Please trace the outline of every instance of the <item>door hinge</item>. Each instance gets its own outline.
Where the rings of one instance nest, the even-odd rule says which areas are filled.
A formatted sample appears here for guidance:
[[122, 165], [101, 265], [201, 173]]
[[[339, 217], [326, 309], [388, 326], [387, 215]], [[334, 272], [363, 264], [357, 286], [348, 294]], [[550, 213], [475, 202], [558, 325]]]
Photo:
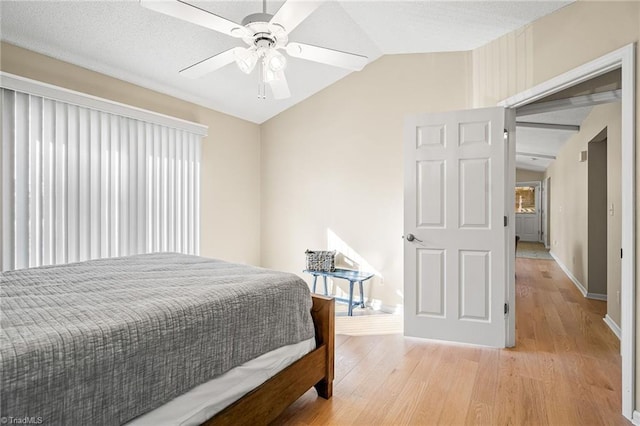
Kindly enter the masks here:
[[508, 303], [505, 303], [504, 306], [504, 314], [505, 316], [508, 315], [509, 311], [509, 307]]
[[507, 227], [508, 225], [508, 217], [506, 216], [504, 216], [504, 227]]
[[623, 257], [623, 250], [621, 247], [620, 252], [621, 260]]

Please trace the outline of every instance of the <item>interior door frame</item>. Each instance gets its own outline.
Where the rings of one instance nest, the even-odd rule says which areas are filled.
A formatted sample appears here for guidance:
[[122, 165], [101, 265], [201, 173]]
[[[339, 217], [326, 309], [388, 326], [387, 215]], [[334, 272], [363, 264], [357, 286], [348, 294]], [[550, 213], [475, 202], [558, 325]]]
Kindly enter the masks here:
[[[517, 108], [533, 102], [544, 97], [619, 68], [621, 69], [622, 94], [621, 104], [622, 112], [621, 144], [622, 158], [622, 174], [621, 185], [622, 201], [621, 205], [622, 225], [622, 247], [623, 255], [621, 269], [621, 333], [622, 377], [622, 414], [631, 421], [634, 417], [635, 393], [636, 315], [635, 272], [636, 249], [635, 245], [636, 229], [635, 223], [636, 187], [635, 141], [636, 135], [636, 119], [635, 115], [636, 101], [636, 88], [635, 83], [636, 69], [635, 56], [637, 43], [632, 43], [571, 70], [498, 103], [507, 108]], [[509, 323], [513, 322], [515, 328], [515, 314], [509, 317]], [[635, 411], [636, 418], [640, 420], [640, 412]], [[515, 292], [515, 283], [513, 289], [508, 289], [508, 293]]]
[[504, 214], [507, 219], [507, 232], [505, 232], [505, 252], [507, 256], [505, 263], [507, 265], [505, 281], [507, 288], [505, 292], [508, 306], [508, 312], [506, 316], [505, 334], [505, 347], [514, 347], [516, 343], [516, 332], [515, 327], [516, 323], [515, 282], [515, 255], [516, 251], [515, 242], [516, 231], [515, 202], [516, 166], [516, 112], [515, 108], [503, 105], [499, 105], [505, 107], [505, 132], [506, 141], [505, 148], [507, 152], [505, 156], [506, 160], [506, 166], [505, 175], [508, 179], [505, 183], [505, 210]]
[[551, 178], [552, 177], [548, 176], [542, 180], [542, 195], [543, 215], [542, 221], [543, 237], [542, 239], [546, 249], [550, 249], [550, 217], [549, 213], [550, 209], [550, 186]]

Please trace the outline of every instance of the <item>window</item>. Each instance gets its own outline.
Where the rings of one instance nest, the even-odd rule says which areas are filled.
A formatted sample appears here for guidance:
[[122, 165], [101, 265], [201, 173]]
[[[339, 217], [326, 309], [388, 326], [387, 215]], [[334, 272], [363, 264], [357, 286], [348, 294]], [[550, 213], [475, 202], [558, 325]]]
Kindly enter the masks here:
[[[2, 171], [0, 175], [1, 205], [2, 270], [7, 270], [150, 252], [171, 251], [193, 254], [199, 253], [199, 221], [200, 145], [203, 134], [202, 128], [186, 126], [178, 119], [175, 126], [168, 117], [161, 116], [155, 121], [155, 114], [87, 97], [87, 106], [60, 100], [68, 91], [60, 90], [58, 99], [8, 87], [13, 80], [4, 74], [2, 81], [2, 144], [0, 148]], [[39, 84], [30, 82], [36, 92]], [[75, 101], [80, 94], [71, 91]]]
[[515, 211], [520, 214], [527, 213], [536, 213], [536, 186], [517, 186], [515, 189]]

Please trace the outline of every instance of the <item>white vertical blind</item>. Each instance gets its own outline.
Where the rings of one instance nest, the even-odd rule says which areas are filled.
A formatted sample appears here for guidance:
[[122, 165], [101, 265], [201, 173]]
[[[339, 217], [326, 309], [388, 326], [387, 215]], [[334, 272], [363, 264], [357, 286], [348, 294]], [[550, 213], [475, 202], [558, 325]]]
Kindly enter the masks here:
[[3, 87], [0, 98], [2, 143], [0, 147], [1, 210], [0, 235], [2, 239], [0, 260], [2, 271], [38, 266], [158, 251], [174, 251], [192, 254], [199, 254], [200, 135], [189, 130], [146, 121]]

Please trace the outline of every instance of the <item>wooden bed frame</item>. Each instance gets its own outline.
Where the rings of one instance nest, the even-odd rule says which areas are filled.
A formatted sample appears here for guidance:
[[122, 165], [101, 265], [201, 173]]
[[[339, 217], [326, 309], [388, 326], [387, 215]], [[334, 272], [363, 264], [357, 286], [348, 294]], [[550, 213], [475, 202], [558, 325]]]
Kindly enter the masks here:
[[205, 426], [218, 425], [268, 424], [276, 418], [290, 405], [313, 386], [321, 397], [328, 399], [332, 396], [334, 372], [335, 312], [335, 299], [313, 294], [313, 303], [311, 312], [314, 322], [316, 342], [316, 349], [289, 366], [255, 389], [205, 422]]

